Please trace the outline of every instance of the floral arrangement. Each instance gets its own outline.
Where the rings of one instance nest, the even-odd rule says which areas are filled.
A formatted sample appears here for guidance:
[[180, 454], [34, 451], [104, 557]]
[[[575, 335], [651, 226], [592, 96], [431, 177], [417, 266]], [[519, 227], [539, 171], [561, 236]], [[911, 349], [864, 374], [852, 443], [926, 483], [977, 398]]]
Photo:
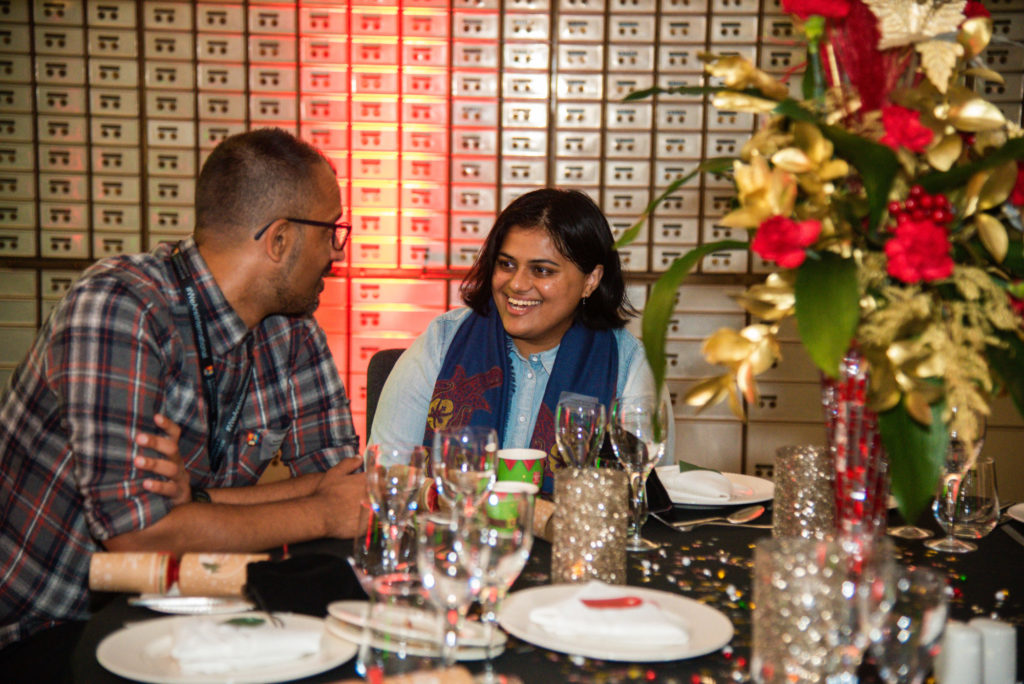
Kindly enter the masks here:
[[1019, 210], [1024, 201], [1024, 139], [1020, 128], [974, 90], [980, 82], [1002, 80], [977, 58], [992, 38], [992, 22], [981, 3], [962, 0], [782, 0], [783, 9], [795, 15], [808, 49], [799, 98], [790, 97], [790, 88], [741, 57], [703, 56], [712, 86], [649, 89], [627, 97], [634, 100], [662, 93], [709, 94], [715, 108], [761, 114], [765, 125], [744, 145], [739, 159], [713, 159], [686, 178], [678, 179], [618, 242], [628, 245], [650, 212], [698, 172], [730, 174], [737, 192], [734, 207], [719, 223], [749, 230], [750, 242], [725, 241], [702, 245], [676, 261], [651, 289], [642, 324], [645, 347], [658, 384], [665, 380], [665, 335], [679, 284], [705, 254], [726, 249], [749, 249], [780, 268], [736, 299], [758, 322], [740, 330], [719, 329], [704, 342], [703, 353], [709, 362], [726, 367], [724, 374], [698, 382], [686, 395], [686, 402], [701, 408], [726, 399], [741, 418], [744, 403], [757, 400], [756, 375], [772, 366], [781, 354], [776, 338], [781, 320], [794, 315], [801, 342], [822, 372], [834, 377], [845, 352], [855, 346], [870, 366], [869, 408], [876, 412], [882, 440], [888, 454], [892, 489], [906, 518], [913, 521], [933, 497], [952, 427], [969, 442], [980, 437], [981, 423], [996, 393], [1008, 391], [1024, 415], [1024, 231]]

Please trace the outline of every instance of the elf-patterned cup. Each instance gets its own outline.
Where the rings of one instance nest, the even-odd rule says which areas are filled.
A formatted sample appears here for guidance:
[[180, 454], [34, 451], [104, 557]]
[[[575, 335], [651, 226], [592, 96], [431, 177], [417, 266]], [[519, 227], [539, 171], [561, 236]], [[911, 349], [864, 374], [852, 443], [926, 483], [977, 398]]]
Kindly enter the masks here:
[[513, 448], [509, 449], [499, 449], [497, 453], [498, 462], [497, 481], [515, 481], [531, 483], [539, 487], [543, 478], [546, 453], [540, 449], [520, 448]]

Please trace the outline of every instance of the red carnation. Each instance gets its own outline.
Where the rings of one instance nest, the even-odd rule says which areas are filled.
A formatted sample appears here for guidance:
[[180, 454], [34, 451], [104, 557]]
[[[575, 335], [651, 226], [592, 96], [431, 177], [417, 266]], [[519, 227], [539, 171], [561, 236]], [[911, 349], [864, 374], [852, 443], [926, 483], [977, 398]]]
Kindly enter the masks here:
[[902, 146], [916, 153], [922, 152], [932, 140], [934, 135], [931, 130], [920, 123], [920, 112], [896, 105], [890, 105], [882, 108], [882, 120], [885, 131], [885, 135], [881, 138], [881, 142], [895, 150]]
[[798, 16], [802, 19], [806, 19], [812, 15], [820, 15], [828, 18], [839, 19], [846, 17], [850, 10], [850, 0], [782, 0], [782, 6], [784, 11]]
[[991, 17], [990, 12], [984, 7], [983, 3], [977, 0], [969, 0], [966, 5], [963, 11], [965, 18], [982, 17]]
[[816, 220], [795, 221], [789, 218], [776, 215], [761, 223], [752, 240], [751, 249], [764, 259], [773, 261], [783, 268], [794, 268], [802, 264], [805, 259], [804, 248], [814, 243], [821, 231], [821, 224]]
[[950, 245], [946, 229], [930, 221], [908, 221], [895, 228], [893, 237], [885, 245], [885, 251], [888, 258], [887, 270], [890, 275], [906, 283], [915, 283], [922, 280], [931, 281], [949, 277], [952, 273], [954, 264], [950, 254]]
[[1024, 162], [1018, 161], [1017, 164], [1017, 174], [1014, 187], [1009, 197], [1009, 202], [1015, 206], [1024, 206]]

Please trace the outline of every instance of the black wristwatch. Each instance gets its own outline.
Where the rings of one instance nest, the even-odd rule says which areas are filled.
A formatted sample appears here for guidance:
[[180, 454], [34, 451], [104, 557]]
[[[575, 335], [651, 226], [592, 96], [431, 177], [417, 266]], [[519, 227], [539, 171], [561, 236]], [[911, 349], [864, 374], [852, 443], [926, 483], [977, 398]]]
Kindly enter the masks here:
[[208, 492], [204, 489], [200, 487], [192, 486], [191, 488], [191, 494], [192, 502], [201, 503], [211, 503], [212, 500]]

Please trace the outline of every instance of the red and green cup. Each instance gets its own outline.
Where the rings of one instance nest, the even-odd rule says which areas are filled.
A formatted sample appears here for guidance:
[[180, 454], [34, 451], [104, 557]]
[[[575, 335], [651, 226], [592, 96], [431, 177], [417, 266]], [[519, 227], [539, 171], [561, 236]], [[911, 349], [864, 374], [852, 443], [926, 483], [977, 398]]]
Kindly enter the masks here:
[[497, 475], [497, 481], [514, 481], [531, 483], [539, 487], [543, 479], [546, 454], [543, 450], [525, 448], [512, 448], [508, 449], [499, 449], [497, 453], [497, 460], [498, 464]]

